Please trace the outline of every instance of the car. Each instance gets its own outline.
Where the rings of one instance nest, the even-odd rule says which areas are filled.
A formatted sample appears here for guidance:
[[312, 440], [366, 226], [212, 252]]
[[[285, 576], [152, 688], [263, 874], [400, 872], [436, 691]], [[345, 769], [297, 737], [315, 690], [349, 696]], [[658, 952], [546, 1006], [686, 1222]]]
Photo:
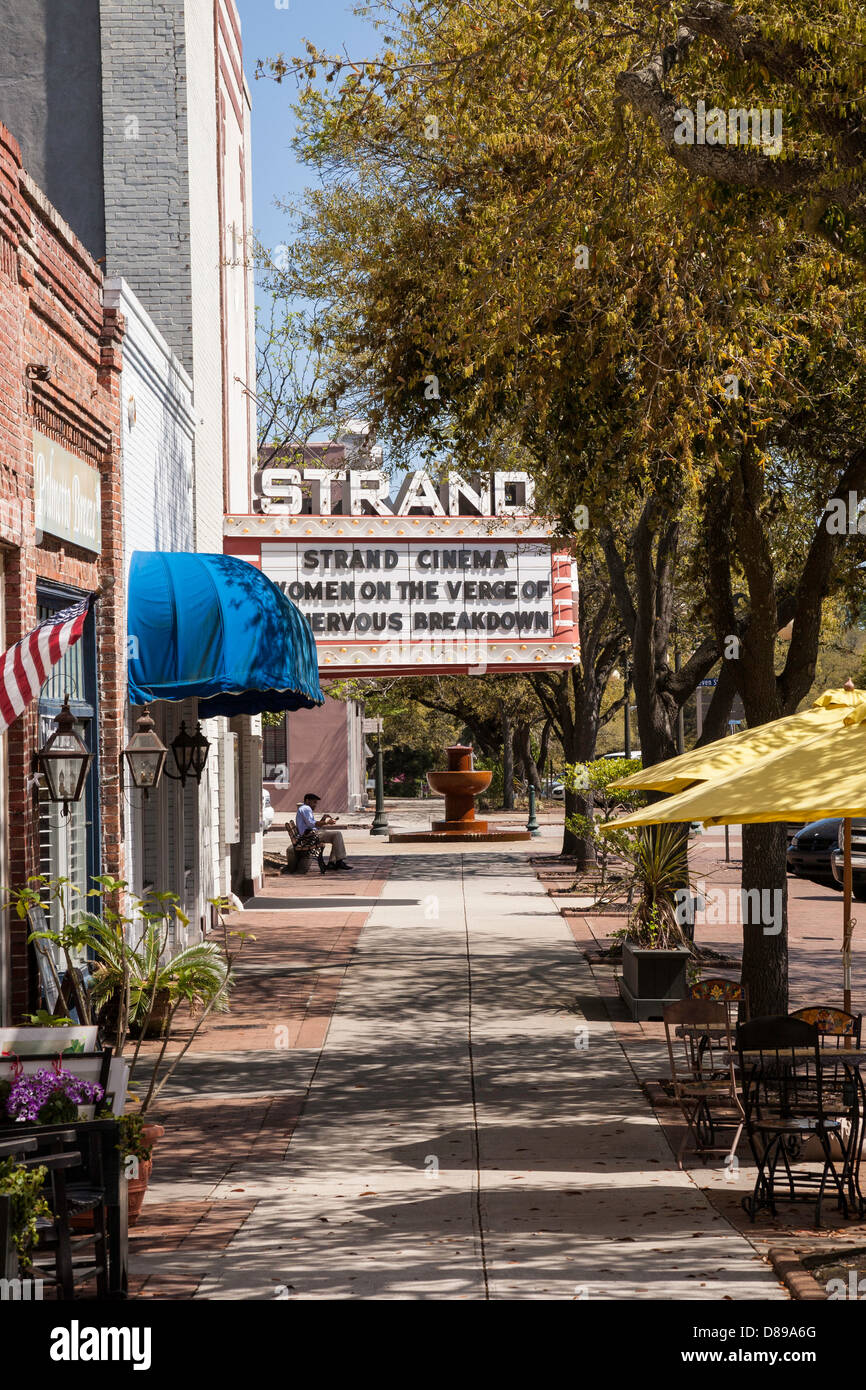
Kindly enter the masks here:
[[[866, 901], [866, 821], [852, 819], [851, 830], [852, 892], [855, 899], [859, 901]], [[840, 822], [837, 838], [837, 845], [831, 853], [831, 868], [835, 885], [842, 889], [844, 885], [844, 866], [843, 833], [844, 822]]]
[[550, 784], [549, 795], [556, 799], [564, 799], [565, 789], [564, 784], [561, 780], [557, 779]]
[[274, 809], [271, 800], [270, 792], [266, 788], [262, 788], [262, 828], [265, 833], [272, 828], [274, 818]]
[[837, 846], [839, 829], [842, 823], [840, 817], [830, 817], [806, 824], [792, 836], [787, 851], [787, 871], [798, 877], [833, 887], [840, 886], [835, 882], [831, 859], [832, 853]]

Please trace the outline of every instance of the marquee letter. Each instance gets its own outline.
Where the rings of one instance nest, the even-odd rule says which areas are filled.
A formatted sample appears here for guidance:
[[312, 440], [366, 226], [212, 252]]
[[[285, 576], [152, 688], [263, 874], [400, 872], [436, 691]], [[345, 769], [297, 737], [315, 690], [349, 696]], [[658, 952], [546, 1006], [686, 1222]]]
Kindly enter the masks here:
[[293, 468], [268, 468], [260, 472], [261, 498], [261, 509], [263, 513], [294, 515], [301, 514], [303, 502], [300, 471]]
[[471, 515], [491, 516], [491, 490], [489, 477], [485, 483], [479, 474], [473, 475], [472, 483], [467, 482], [461, 475], [455, 473], [450, 475], [447, 484], [442, 484], [442, 501], [446, 506], [449, 517], [461, 515], [461, 499], [468, 504]]
[[390, 486], [387, 478], [380, 470], [348, 469], [348, 475], [350, 510], [352, 516], [363, 515], [365, 502], [372, 512], [379, 515], [392, 515], [389, 499]]
[[424, 471], [414, 471], [406, 477], [401, 485], [395, 504], [395, 514], [401, 516], [407, 516], [413, 507], [423, 508], [435, 516], [444, 517], [446, 513], [430, 479]]
[[[498, 516], [527, 514], [532, 512], [534, 500], [534, 482], [526, 472], [519, 471], [503, 472], [497, 471], [494, 475], [494, 514]], [[518, 501], [512, 504], [506, 500], [506, 488], [508, 484], [518, 484]], [[521, 500], [520, 495], [521, 490], [523, 495]]]

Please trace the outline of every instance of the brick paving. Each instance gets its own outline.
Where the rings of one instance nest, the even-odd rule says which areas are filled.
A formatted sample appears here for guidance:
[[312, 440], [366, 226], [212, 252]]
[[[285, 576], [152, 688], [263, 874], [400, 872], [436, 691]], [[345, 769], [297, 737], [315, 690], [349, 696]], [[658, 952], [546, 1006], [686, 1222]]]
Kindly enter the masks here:
[[[378, 900], [392, 864], [388, 856], [371, 854], [360, 859], [353, 874], [268, 875], [262, 892], [226, 920], [230, 929], [252, 933], [242, 952], [229, 1014], [209, 1016], [192, 1042], [189, 1060], [279, 1051], [307, 1051], [317, 1055], [324, 1044], [338, 993], [372, 903]], [[240, 1063], [236, 1094], [176, 1095], [171, 1082], [151, 1117], [167, 1128], [155, 1151], [154, 1173], [139, 1223], [130, 1233], [130, 1296], [184, 1299], [193, 1298], [215, 1254], [225, 1248], [255, 1208], [256, 1198], [243, 1199], [243, 1188], [232, 1189], [231, 1173], [252, 1161], [265, 1166], [283, 1159], [304, 1104], [304, 1093], [248, 1096]], [[184, 1044], [192, 1024], [177, 1028], [178, 1044]], [[153, 1056], [161, 1044], [154, 1041], [143, 1044], [143, 1052]], [[174, 1195], [190, 1189], [209, 1195], [191, 1199]], [[173, 1038], [169, 1052], [180, 1050]], [[171, 1269], [162, 1263], [171, 1254]], [[340, 906], [324, 905], [337, 898]]]

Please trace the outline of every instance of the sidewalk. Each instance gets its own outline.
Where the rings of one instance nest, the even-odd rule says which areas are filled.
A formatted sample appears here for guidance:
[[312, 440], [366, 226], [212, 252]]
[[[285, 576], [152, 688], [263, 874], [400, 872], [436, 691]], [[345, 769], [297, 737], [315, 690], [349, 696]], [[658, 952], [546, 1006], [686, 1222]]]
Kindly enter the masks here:
[[258, 939], [245, 943], [230, 1013], [209, 1018], [169, 1085], [154, 1117], [166, 1126], [166, 1137], [156, 1146], [153, 1176], [139, 1223], [130, 1233], [131, 1295], [177, 1298], [193, 1297], [208, 1268], [253, 1209], [256, 1201], [231, 1176], [237, 1167], [285, 1154], [324, 1041], [340, 984], [351, 962], [354, 946], [387, 875], [389, 860], [372, 854], [350, 875], [281, 876], [267, 879], [268, 896], [250, 900], [247, 910], [230, 916], [229, 927], [251, 933]]
[[[169, 1125], [134, 1246], [133, 1273], [144, 1296], [226, 1298], [449, 1298], [758, 1299], [785, 1297], [772, 1271], [689, 1178], [675, 1168], [670, 1148], [630, 1069], [590, 971], [567, 925], [535, 877], [529, 855], [554, 852], [559, 834], [552, 827], [540, 841], [508, 850], [489, 845], [461, 855], [424, 844], [407, 851], [349, 833], [349, 858], [371, 875], [321, 879], [319, 893], [343, 891], [351, 878], [358, 909], [300, 907], [314, 877], [268, 880], [286, 901], [240, 915], [259, 938], [217, 1045], [210, 1030], [182, 1069], [166, 1109]], [[286, 992], [304, 958], [318, 978], [305, 1002]], [[290, 1045], [277, 1052], [266, 1039], [288, 1019]], [[382, 859], [385, 849], [395, 851], [381, 897]]]

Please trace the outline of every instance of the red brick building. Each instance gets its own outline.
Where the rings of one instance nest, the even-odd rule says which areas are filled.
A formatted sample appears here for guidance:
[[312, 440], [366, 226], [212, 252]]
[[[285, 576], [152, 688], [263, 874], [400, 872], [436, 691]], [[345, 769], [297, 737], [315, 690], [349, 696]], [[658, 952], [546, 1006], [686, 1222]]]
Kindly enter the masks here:
[[[125, 664], [122, 593], [123, 567], [119, 464], [122, 319], [103, 307], [101, 269], [23, 169], [16, 139], [0, 124], [0, 651], [14, 644], [42, 618], [101, 588], [83, 635], [31, 705], [0, 738], [0, 884], [18, 886], [33, 872], [63, 873], [85, 889], [96, 872], [122, 873], [122, 802], [119, 783]], [[66, 693], [84, 739], [95, 755], [84, 800], [71, 808], [69, 818], [39, 795], [33, 764], [35, 750], [53, 730], [53, 719]], [[0, 1020], [16, 1023], [33, 998], [34, 983], [28, 961], [25, 925], [8, 913], [0, 922]]]

